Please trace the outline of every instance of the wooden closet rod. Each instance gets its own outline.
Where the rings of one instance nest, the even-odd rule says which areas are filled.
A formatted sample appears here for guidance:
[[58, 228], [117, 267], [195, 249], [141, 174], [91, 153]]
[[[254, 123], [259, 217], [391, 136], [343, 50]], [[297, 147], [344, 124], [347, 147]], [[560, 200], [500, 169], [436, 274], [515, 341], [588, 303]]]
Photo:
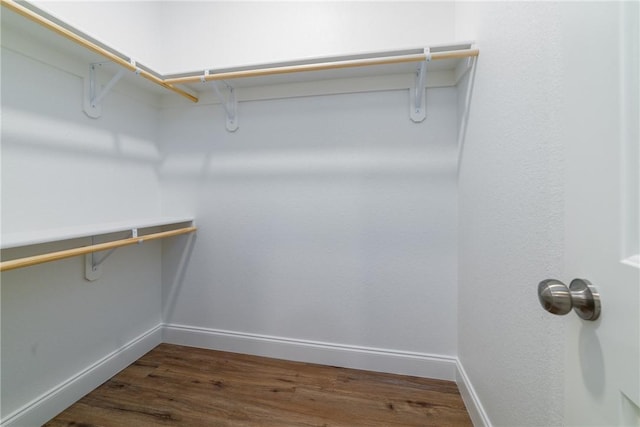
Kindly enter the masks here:
[[[370, 66], [417, 62], [421, 62], [426, 60], [426, 56], [423, 52], [422, 54], [416, 54], [397, 56], [393, 56], [378, 58], [370, 58], [329, 62], [310, 64], [296, 65], [236, 71], [223, 72], [204, 75], [169, 78], [165, 79], [165, 83], [180, 84], [201, 82], [203, 78], [207, 81], [254, 77], [303, 72]], [[480, 50], [473, 48], [469, 49], [437, 52], [431, 52], [431, 60], [455, 59], [478, 56]]]
[[191, 226], [178, 229], [134, 237], [93, 245], [54, 252], [28, 257], [12, 260], [0, 262], [0, 271], [5, 271], [44, 263], [63, 259], [116, 248], [169, 237], [195, 232], [198, 228]]
[[84, 47], [93, 52], [105, 57], [109, 60], [114, 62], [131, 71], [139, 72], [140, 75], [146, 79], [180, 95], [194, 102], [198, 102], [198, 98], [166, 81], [144, 70], [140, 69], [133, 64], [92, 42], [87, 40], [62, 26], [43, 17], [12, 0], [0, 0], [2, 5], [26, 18]]

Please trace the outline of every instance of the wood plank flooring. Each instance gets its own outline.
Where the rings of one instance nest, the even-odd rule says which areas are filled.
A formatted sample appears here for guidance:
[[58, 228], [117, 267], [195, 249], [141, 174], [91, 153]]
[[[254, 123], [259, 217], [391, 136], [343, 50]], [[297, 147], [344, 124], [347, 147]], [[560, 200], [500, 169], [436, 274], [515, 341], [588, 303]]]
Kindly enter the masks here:
[[124, 370], [47, 423], [47, 427], [73, 426], [78, 427], [105, 426], [279, 426], [472, 426], [456, 385], [452, 382], [293, 362], [165, 344], [161, 344]]

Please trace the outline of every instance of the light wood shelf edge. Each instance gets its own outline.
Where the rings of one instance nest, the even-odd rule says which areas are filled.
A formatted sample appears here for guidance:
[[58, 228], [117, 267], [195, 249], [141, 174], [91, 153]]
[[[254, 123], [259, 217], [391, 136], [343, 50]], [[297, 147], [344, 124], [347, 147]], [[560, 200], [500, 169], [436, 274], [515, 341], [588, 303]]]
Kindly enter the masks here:
[[[209, 81], [238, 79], [307, 72], [344, 69], [350, 68], [398, 64], [416, 62], [421, 62], [426, 60], [426, 54], [412, 54], [377, 58], [369, 58], [349, 60], [343, 60], [296, 65], [250, 69], [246, 70], [219, 72], [206, 75], [168, 78], [164, 81], [174, 84], [179, 84], [196, 83], [204, 80]], [[461, 59], [469, 57], [475, 57], [479, 55], [479, 49], [475, 48], [450, 51], [435, 52], [431, 54], [431, 60]]]
[[39, 264], [63, 259], [87, 254], [141, 243], [195, 232], [198, 229], [194, 226], [190, 226], [172, 230], [160, 232], [98, 244], [75, 248], [38, 255], [0, 262], [0, 272]]
[[119, 56], [88, 40], [68, 29], [42, 16], [12, 0], [0, 0], [0, 4], [10, 10], [24, 17], [85, 48], [125, 68], [130, 71], [135, 72], [145, 79], [186, 98], [193, 102], [198, 102], [198, 98], [184, 90], [145, 70], [139, 68]]
[[[396, 55], [353, 59], [336, 57], [331, 61], [319, 59], [315, 62], [295, 65], [272, 66], [266, 65], [262, 66], [258, 65], [251, 69], [229, 70], [225, 71], [203, 70], [201, 74], [194, 71], [181, 76], [168, 76], [138, 68], [133, 64], [117, 54], [115, 50], [110, 51], [76, 33], [72, 27], [67, 28], [54, 22], [13, 0], [0, 0], [0, 4], [26, 18], [41, 25], [46, 28], [127, 69], [138, 73], [142, 77], [158, 85], [176, 93], [194, 102], [198, 102], [199, 98], [175, 85], [194, 83], [205, 81], [227, 80], [329, 70], [420, 62], [427, 60], [426, 53], [400, 53]], [[479, 49], [470, 43], [467, 48], [460, 49], [458, 45], [438, 46], [431, 47], [438, 49], [430, 53], [430, 60], [434, 61], [452, 59], [460, 59], [479, 56]]]
[[0, 237], [0, 249], [4, 250], [22, 247], [82, 238], [99, 236], [127, 231], [134, 229], [143, 229], [157, 227], [175, 226], [188, 223], [193, 226], [194, 217], [150, 217], [148, 218], [138, 218], [134, 220], [95, 224], [89, 224], [69, 227], [2, 234]]

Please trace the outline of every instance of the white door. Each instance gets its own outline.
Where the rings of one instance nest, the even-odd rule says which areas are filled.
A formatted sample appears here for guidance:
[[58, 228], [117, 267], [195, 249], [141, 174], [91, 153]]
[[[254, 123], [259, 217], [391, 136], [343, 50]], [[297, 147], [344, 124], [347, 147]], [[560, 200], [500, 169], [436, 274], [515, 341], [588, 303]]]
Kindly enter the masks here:
[[566, 108], [559, 113], [564, 121], [565, 165], [565, 251], [566, 255], [564, 277], [559, 279], [568, 285], [573, 278], [588, 279], [599, 290], [602, 312], [597, 321], [584, 321], [573, 312], [562, 318], [567, 329], [565, 371], [565, 425], [596, 426], [640, 425], [640, 314], [639, 203], [639, 84], [639, 2], [630, 2], [566, 3], [562, 5], [561, 35], [565, 56], [562, 60], [567, 79], [559, 90]]

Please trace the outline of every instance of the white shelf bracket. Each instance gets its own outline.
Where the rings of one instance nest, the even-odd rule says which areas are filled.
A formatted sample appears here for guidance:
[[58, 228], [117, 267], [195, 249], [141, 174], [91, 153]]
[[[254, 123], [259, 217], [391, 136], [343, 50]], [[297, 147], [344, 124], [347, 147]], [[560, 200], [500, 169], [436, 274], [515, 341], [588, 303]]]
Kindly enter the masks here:
[[[102, 101], [111, 90], [125, 74], [125, 69], [120, 69], [103, 88], [97, 80], [97, 70], [106, 63], [93, 63], [89, 65], [89, 74], [84, 80], [84, 111], [90, 118], [97, 118], [101, 116], [102, 112]], [[141, 70], [136, 66], [136, 62], [131, 59], [131, 64], [136, 67], [135, 72], [138, 76]]]
[[[235, 88], [225, 82], [229, 94], [226, 98], [222, 93], [217, 82], [212, 80], [212, 86], [218, 98], [226, 113], [226, 129], [230, 132], [235, 132], [238, 128], [237, 105], [238, 105]], [[202, 83], [206, 82], [206, 78], [209, 74], [209, 70], [205, 70], [205, 74], [201, 78]]]
[[426, 116], [426, 90], [425, 85], [426, 81], [427, 63], [431, 61], [431, 57], [430, 48], [424, 48], [425, 57], [425, 61], [421, 62], [416, 74], [414, 87], [410, 91], [410, 103], [409, 107], [410, 113], [410, 118], [414, 123], [419, 123], [425, 120]]
[[[95, 253], [93, 252], [85, 255], [85, 279], [89, 281], [94, 281], [100, 278], [102, 274], [102, 265], [106, 259], [110, 257], [114, 253], [117, 248], [109, 249], [105, 254], [100, 257]], [[138, 231], [136, 227], [131, 230], [132, 237], [138, 237]], [[92, 245], [95, 244], [93, 236], [92, 238]]]

